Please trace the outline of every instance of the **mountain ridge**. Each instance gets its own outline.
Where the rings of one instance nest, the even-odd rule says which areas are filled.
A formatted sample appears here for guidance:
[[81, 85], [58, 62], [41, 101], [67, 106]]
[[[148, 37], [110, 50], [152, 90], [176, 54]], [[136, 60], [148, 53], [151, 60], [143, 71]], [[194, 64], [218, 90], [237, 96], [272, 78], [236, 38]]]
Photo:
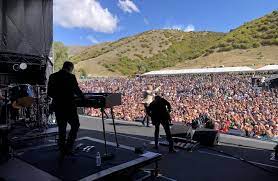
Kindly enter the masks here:
[[[266, 49], [261, 49], [261, 47], [268, 47], [266, 52], [273, 52], [273, 56], [264, 63], [278, 63], [278, 58], [275, 53], [278, 42], [278, 11], [275, 11], [262, 17], [248, 22], [237, 28], [227, 33], [203, 31], [199, 32], [185, 32], [177, 30], [151, 30], [137, 34], [133, 36], [122, 38], [113, 42], [106, 42], [92, 46], [86, 48], [76, 54], [74, 54], [69, 58], [76, 64], [77, 70], [93, 75], [107, 75], [111, 76], [140, 74], [145, 72], [173, 67], [181, 68], [192, 67], [192, 62], [197, 62], [196, 67], [209, 66], [211, 65], [200, 61], [208, 61], [214, 55], [221, 55], [221, 52], [231, 52], [226, 55], [233, 56], [232, 53], [239, 54], [249, 50], [259, 56], [251, 56], [250, 60], [247, 58], [242, 59], [242, 64], [255, 66], [262, 65], [264, 60], [263, 54]], [[212, 62], [211, 66], [220, 66]], [[224, 60], [223, 64], [230, 64]], [[234, 65], [241, 65], [238, 62]]]

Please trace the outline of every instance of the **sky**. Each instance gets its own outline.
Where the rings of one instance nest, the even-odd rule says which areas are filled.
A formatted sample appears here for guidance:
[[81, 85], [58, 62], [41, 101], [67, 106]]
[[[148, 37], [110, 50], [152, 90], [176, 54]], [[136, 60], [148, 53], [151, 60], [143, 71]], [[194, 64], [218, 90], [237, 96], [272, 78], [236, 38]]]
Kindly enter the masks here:
[[117, 40], [121, 38], [137, 34], [154, 29], [176, 29], [184, 31], [206, 31], [227, 32], [232, 29], [236, 28], [244, 23], [260, 17], [273, 11], [278, 9], [278, 0], [53, 0], [54, 4], [53, 10], [54, 18], [54, 41], [60, 41], [67, 45], [93, 45], [104, 42]]

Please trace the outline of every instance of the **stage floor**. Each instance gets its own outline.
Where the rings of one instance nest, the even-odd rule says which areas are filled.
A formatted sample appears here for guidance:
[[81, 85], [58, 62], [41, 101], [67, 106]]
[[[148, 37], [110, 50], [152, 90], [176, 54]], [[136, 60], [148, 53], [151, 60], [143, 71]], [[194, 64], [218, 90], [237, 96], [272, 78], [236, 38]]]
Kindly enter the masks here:
[[[220, 136], [221, 145], [211, 148], [201, 147], [192, 152], [181, 150], [174, 154], [169, 154], [167, 147], [160, 146], [158, 152], [164, 156], [159, 162], [160, 173], [169, 180], [211, 180], [215, 181], [220, 180], [230, 181], [250, 180], [254, 181], [265, 180], [278, 180], [278, 162], [272, 161], [271, 162], [270, 157], [274, 143], [253, 140], [231, 136]], [[117, 121], [118, 138], [120, 145], [124, 145], [130, 147], [139, 147], [144, 145], [148, 151], [157, 152], [156, 150], [152, 149], [153, 145], [149, 143], [153, 141], [153, 137], [154, 127], [144, 127], [137, 123], [130, 123], [122, 121]], [[101, 120], [97, 118], [81, 117], [81, 129], [79, 132], [79, 138], [90, 137], [90, 138], [102, 140], [103, 139], [101, 123]], [[15, 175], [7, 172], [20, 167], [35, 167], [31, 164], [17, 159], [0, 166], [0, 177], [5, 175], [8, 180], [21, 180], [19, 179], [15, 179]], [[57, 180], [57, 177], [45, 173], [44, 169], [38, 171], [37, 176], [31, 175], [35, 173], [25, 173], [35, 179], [40, 177], [40, 180]], [[106, 120], [107, 134], [107, 140], [114, 143], [114, 135], [112, 131], [111, 120]], [[24, 173], [18, 173], [17, 174], [18, 178], [24, 176]], [[95, 165], [94, 160], [91, 165]], [[162, 130], [162, 136], [164, 133]]]
[[[129, 146], [121, 145], [118, 147], [113, 142], [107, 142], [107, 153], [112, 154], [111, 158], [107, 160], [103, 159], [100, 167], [96, 166], [96, 156], [99, 151], [102, 157], [105, 152], [104, 142], [105, 141], [89, 137], [81, 137], [75, 142], [78, 146], [75, 152], [74, 156], [68, 156], [63, 158], [60, 156], [58, 148], [56, 144], [49, 144], [31, 147], [23, 149], [17, 151], [17, 156], [9, 161], [10, 168], [0, 172], [1, 175], [7, 180], [32, 180], [32, 178], [27, 175], [37, 175], [38, 178], [39, 172], [44, 172], [45, 177], [39, 180], [49, 179], [70, 181], [79, 180], [111, 180], [111, 178], [117, 178], [118, 175], [124, 173], [132, 173], [134, 170], [158, 161], [161, 157], [161, 154], [147, 151], [139, 154], [135, 153], [135, 149]], [[14, 169], [11, 166], [11, 162], [15, 162], [15, 160], [18, 162], [24, 162], [28, 164], [33, 169], [22, 167]], [[23, 177], [17, 177], [18, 172], [27, 174]]]

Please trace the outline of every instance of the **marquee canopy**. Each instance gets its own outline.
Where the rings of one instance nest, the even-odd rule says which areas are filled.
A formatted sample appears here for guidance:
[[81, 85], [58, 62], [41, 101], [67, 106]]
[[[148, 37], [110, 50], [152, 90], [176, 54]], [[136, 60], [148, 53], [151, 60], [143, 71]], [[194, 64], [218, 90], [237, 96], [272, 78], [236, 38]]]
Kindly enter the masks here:
[[258, 71], [270, 71], [277, 70], [278, 72], [278, 65], [266, 65], [266, 66], [256, 69]]
[[218, 73], [222, 73], [243, 72], [247, 72], [266, 71], [278, 71], [278, 65], [267, 65], [265, 66], [257, 69], [253, 69], [251, 68], [246, 66], [238, 67], [229, 67], [211, 68], [192, 69], [187, 69], [169, 70], [161, 70], [148, 72], [142, 75], [168, 75], [187, 74], [199, 74]]
[[213, 73], [238, 72], [251, 72], [255, 70], [249, 67], [244, 66], [242, 67], [227, 67], [215, 68], [211, 68], [193, 69], [189, 69], [171, 70], [167, 70], [153, 71], [143, 74], [144, 75], [167, 75], [184, 74], [200, 74]]

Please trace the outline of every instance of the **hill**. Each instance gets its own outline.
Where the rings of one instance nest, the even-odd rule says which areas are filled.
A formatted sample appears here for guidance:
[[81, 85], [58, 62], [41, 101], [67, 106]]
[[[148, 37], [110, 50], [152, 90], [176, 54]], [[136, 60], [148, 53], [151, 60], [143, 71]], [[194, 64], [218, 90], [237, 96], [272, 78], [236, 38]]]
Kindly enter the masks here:
[[185, 63], [179, 63], [173, 67], [165, 69], [172, 69], [191, 68], [195, 68], [216, 67], [223, 66], [227, 67], [238, 66], [248, 66], [253, 68], [257, 68], [270, 64], [278, 64], [278, 46], [260, 46], [262, 47], [247, 49], [237, 49], [229, 51], [223, 52], [216, 52], [206, 56], [202, 56], [197, 58], [193, 60], [190, 60]]
[[82, 52], [88, 48], [90, 48], [90, 46], [81, 46], [75, 45], [77, 46], [67, 46], [68, 52], [68, 56], [71, 57], [81, 53]]
[[275, 11], [263, 17], [244, 24], [236, 29], [232, 30], [227, 34], [219, 41], [216, 44], [206, 51], [208, 53], [227, 51], [229, 51], [235, 49], [243, 49], [256, 48], [262, 46], [274, 45], [278, 45], [278, 11]]
[[151, 30], [137, 35], [124, 38], [114, 42], [107, 42], [86, 48], [79, 53], [72, 56], [71, 60], [75, 62], [78, 70], [89, 74], [103, 76], [132, 75], [149, 71], [172, 67], [177, 67], [181, 68], [190, 67], [196, 67], [228, 65], [251, 65], [255, 66], [274, 63], [278, 63], [278, 58], [276, 54], [278, 42], [278, 12], [275, 11], [263, 17], [244, 24], [236, 29], [232, 30], [228, 33], [204, 32], [186, 32], [175, 30]]
[[146, 32], [130, 37], [124, 38], [115, 42], [110, 42], [104, 43], [88, 48], [79, 54], [72, 57], [71, 60], [77, 63], [77, 69], [83, 69], [88, 73], [95, 75], [119, 75], [131, 75], [157, 69], [173, 66], [177, 63], [187, 59], [193, 59], [203, 54], [207, 48], [208, 48], [217, 40], [223, 37], [224, 33], [204, 32], [186, 32], [175, 30], [154, 30]]

